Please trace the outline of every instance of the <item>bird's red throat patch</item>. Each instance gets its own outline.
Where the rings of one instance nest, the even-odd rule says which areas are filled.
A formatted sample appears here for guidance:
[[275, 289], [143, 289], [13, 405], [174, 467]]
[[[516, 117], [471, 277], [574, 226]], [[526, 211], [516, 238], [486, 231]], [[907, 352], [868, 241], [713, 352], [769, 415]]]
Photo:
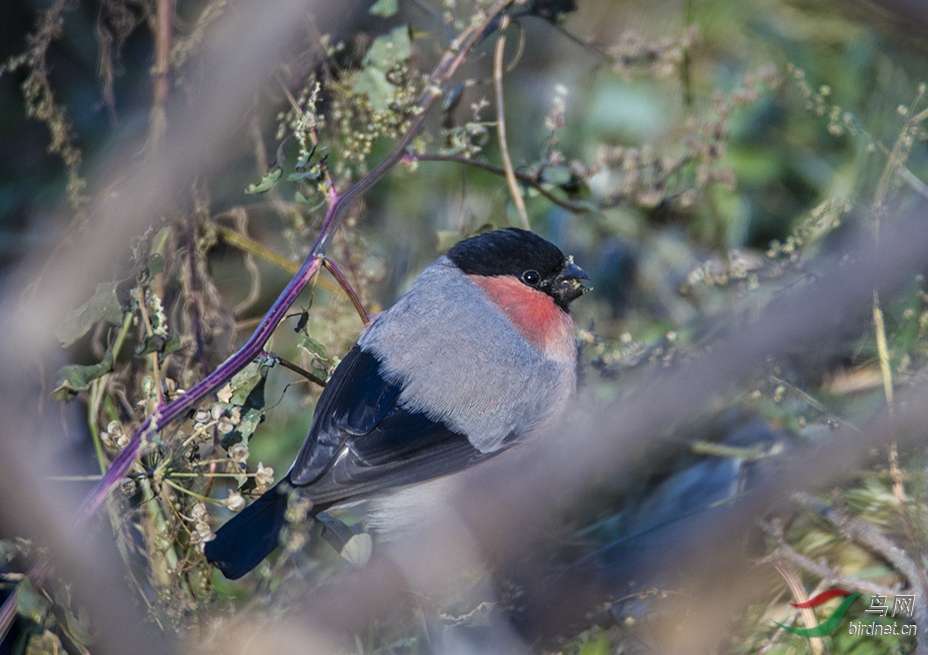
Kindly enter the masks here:
[[529, 287], [513, 276], [489, 276], [469, 275], [471, 279], [486, 292], [488, 296], [503, 312], [520, 333], [538, 349], [554, 358], [573, 358], [575, 353], [574, 334], [574, 326], [571, 317], [557, 306], [553, 298], [543, 292]]

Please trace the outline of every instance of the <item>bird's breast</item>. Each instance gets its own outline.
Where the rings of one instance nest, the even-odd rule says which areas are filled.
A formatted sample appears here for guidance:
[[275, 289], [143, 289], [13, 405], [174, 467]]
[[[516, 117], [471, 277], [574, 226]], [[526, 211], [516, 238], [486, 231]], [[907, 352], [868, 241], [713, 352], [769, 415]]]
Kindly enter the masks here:
[[569, 314], [560, 309], [549, 295], [541, 291], [530, 288], [514, 277], [510, 276], [489, 277], [472, 275], [471, 279], [483, 290], [494, 304], [502, 311], [517, 330], [537, 349], [552, 359], [574, 361], [576, 356], [574, 324]]
[[[576, 350], [571, 318], [552, 305], [564, 318], [560, 318], [541, 303], [524, 307], [512, 302], [510, 315], [470, 278], [444, 257], [423, 271], [412, 290], [374, 322], [359, 340], [359, 347], [377, 357], [385, 377], [403, 388], [397, 402], [408, 411], [424, 414], [466, 437], [481, 454], [499, 450], [510, 435], [522, 435], [561, 412], [575, 387]], [[513, 315], [519, 316], [518, 323], [531, 334], [534, 341], [518, 328]]]

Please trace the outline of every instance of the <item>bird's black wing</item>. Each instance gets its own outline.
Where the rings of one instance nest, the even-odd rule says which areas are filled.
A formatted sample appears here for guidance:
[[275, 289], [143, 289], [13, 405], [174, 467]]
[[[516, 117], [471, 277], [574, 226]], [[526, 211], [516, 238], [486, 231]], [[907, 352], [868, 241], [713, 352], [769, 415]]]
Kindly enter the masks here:
[[467, 437], [451, 430], [441, 422], [433, 420], [424, 414], [411, 412], [397, 405], [393, 407], [377, 427], [368, 434], [350, 437], [339, 456], [325, 475], [308, 487], [308, 493], [315, 503], [328, 503], [428, 480], [462, 470], [499, 452], [483, 453], [473, 447]]
[[372, 431], [394, 406], [402, 386], [387, 381], [380, 373], [380, 364], [374, 356], [355, 345], [337, 366], [321, 395], [315, 411], [313, 424], [289, 474], [292, 483], [297, 486], [309, 485], [323, 474], [334, 462], [347, 439], [354, 435], [363, 435]]
[[492, 455], [475, 449], [466, 436], [451, 429], [440, 420], [419, 412], [410, 411], [397, 402], [402, 386], [387, 380], [376, 357], [355, 346], [338, 366], [319, 401], [310, 433], [289, 474], [291, 483], [304, 488], [315, 504], [328, 503], [427, 480], [461, 470]]

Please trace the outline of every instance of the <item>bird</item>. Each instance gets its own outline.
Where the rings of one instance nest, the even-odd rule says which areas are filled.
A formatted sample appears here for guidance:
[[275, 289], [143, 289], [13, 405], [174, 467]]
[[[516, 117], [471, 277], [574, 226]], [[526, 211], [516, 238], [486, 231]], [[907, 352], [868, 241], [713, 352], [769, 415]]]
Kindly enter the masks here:
[[334, 370], [317, 403], [309, 432], [286, 477], [218, 529], [214, 539], [205, 543], [204, 556], [229, 579], [238, 579], [253, 569], [278, 546], [287, 513], [288, 499], [295, 490], [312, 504], [310, 517], [335, 506], [402, 492], [458, 472], [485, 461], [553, 425], [568, 407], [576, 391], [578, 348], [569, 305], [589, 290], [586, 273], [556, 246], [535, 233], [517, 228], [493, 230], [462, 240], [422, 271], [406, 294], [371, 322]]

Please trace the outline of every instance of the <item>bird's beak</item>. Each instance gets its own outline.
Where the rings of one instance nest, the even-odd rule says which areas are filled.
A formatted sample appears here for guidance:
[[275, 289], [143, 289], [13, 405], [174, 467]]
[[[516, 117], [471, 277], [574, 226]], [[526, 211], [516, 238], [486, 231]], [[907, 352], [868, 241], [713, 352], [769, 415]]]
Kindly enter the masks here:
[[589, 279], [589, 276], [578, 266], [573, 261], [572, 257], [569, 256], [562, 270], [555, 279], [553, 287], [554, 294], [564, 306], [591, 290], [590, 287], [584, 286], [581, 281]]

